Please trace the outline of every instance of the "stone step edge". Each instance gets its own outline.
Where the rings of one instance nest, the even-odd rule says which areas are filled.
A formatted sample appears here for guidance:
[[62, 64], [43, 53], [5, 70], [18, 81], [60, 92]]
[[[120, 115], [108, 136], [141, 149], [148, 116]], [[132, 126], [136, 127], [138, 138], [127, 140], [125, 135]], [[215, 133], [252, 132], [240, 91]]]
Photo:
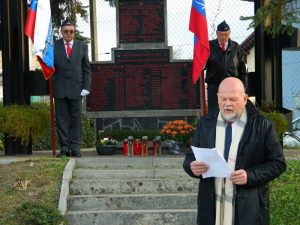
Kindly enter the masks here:
[[154, 168], [138, 169], [134, 168], [118, 169], [93, 169], [89, 168], [85, 169], [84, 168], [81, 168], [73, 170], [77, 172], [85, 171], [89, 171], [102, 172], [116, 172], [123, 171], [121, 172], [131, 171], [129, 172], [135, 171], [139, 172], [140, 171], [172, 171], [177, 170], [184, 171], [183, 168]]
[[184, 161], [185, 157], [168, 157], [160, 156], [156, 157], [148, 156], [128, 156], [130, 157], [125, 156], [117, 157], [119, 156], [111, 157], [106, 157], [102, 156], [100, 157], [83, 157], [78, 159], [79, 163], [84, 166], [85, 165], [81, 163], [83, 162], [90, 161], [94, 163], [97, 162], [116, 162], [120, 161], [128, 163], [135, 163], [148, 162], [150, 166], [151, 165], [157, 165], [154, 163], [156, 163], [162, 160], [166, 163], [169, 161], [176, 162], [177, 160], [177, 163], [182, 162]]
[[69, 195], [69, 198], [78, 198], [82, 197], [89, 198], [108, 197], [143, 197], [145, 196], [149, 197], [149, 196], [153, 197], [157, 197], [174, 196], [197, 196], [198, 192], [181, 192], [179, 193], [161, 193], [163, 194], [158, 193], [152, 194], [154, 193], [146, 194], [135, 194], [137, 193], [129, 194], [107, 194], [85, 195]]
[[60, 211], [63, 216], [66, 214], [67, 210], [67, 197], [69, 196], [69, 192], [70, 182], [72, 179], [72, 175], [74, 170], [76, 166], [76, 160], [74, 159], [69, 159], [69, 160], [63, 172], [62, 181], [58, 206], [59, 211]]
[[102, 213], [106, 213], [104, 214], [111, 213], [121, 213], [119, 212], [125, 213], [138, 214], [153, 213], [157, 213], [161, 214], [166, 213], [170, 213], [179, 212], [177, 213], [184, 212], [197, 212], [197, 209], [160, 209], [154, 210], [156, 209], [142, 210], [123, 210], [119, 209], [121, 210], [99, 210], [83, 211], [77, 210], [79, 211], [69, 211], [65, 213], [68, 214], [89, 214], [94, 213], [92, 214]]
[[185, 173], [183, 169], [140, 169], [142, 170], [134, 169], [121, 169], [117, 170], [107, 169], [99, 169], [95, 170], [91, 169], [75, 169], [74, 172], [75, 174], [75, 178], [77, 178], [77, 176], [80, 176], [80, 173], [87, 173], [85, 172], [92, 173], [90, 174], [96, 173], [100, 175], [104, 175], [106, 173], [115, 173], [119, 174], [134, 173], [146, 176], [152, 176], [154, 177], [158, 175], [161, 176], [160, 174], [163, 173], [174, 173], [174, 172], [178, 173], [178, 176], [176, 177], [190, 177], [189, 175]]
[[74, 183], [83, 182], [104, 182], [102, 181], [116, 182], [137, 181], [163, 181], [190, 181], [194, 182], [197, 180], [189, 177], [185, 177], [169, 178], [170, 177], [162, 178], [156, 178], [158, 177], [152, 178], [143, 178], [136, 177], [138, 178], [126, 179], [118, 179], [117, 181], [114, 179], [83, 179], [85, 178], [72, 179], [73, 184]]
[[130, 171], [118, 172], [110, 171], [106, 173], [104, 171], [102, 172], [96, 172], [90, 171], [88, 175], [86, 175], [86, 172], [82, 171], [74, 171], [73, 179], [83, 180], [81, 179], [90, 180], [92, 179], [97, 180], [101, 179], [106, 180], [119, 179], [123, 180], [130, 179], [128, 180], [137, 179], [164, 179], [172, 177], [174, 179], [191, 179], [191, 177], [187, 174], [183, 172], [177, 171], [145, 171], [141, 173], [135, 172], [136, 171], [128, 172]]

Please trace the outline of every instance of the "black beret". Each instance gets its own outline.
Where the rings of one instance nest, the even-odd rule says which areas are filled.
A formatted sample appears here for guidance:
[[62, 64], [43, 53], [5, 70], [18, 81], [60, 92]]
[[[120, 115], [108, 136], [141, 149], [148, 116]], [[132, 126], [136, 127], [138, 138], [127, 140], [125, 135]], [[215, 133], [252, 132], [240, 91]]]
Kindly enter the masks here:
[[64, 20], [63, 22], [61, 26], [61, 27], [68, 26], [74, 26], [74, 25], [71, 20], [70, 18], [66, 18], [65, 22]]
[[224, 21], [220, 23], [217, 27], [217, 31], [225, 32], [230, 30], [230, 28], [228, 24], [227, 24], [225, 20]]

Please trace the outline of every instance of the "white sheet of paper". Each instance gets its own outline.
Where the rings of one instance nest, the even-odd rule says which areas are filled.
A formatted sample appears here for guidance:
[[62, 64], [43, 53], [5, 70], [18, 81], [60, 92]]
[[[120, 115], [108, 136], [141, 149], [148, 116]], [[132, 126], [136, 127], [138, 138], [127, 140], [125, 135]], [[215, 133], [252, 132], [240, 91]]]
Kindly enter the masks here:
[[203, 178], [214, 177], [229, 177], [232, 172], [224, 158], [222, 157], [216, 148], [200, 148], [192, 146], [191, 147], [195, 156], [196, 160], [208, 164], [209, 168], [207, 172], [203, 174], [202, 175]]

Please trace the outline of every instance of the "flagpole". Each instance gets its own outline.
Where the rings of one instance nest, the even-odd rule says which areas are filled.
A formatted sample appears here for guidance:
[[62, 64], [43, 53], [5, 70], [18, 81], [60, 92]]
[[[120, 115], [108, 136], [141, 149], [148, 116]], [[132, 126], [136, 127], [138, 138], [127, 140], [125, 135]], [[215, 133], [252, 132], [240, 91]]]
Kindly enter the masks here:
[[56, 155], [56, 147], [55, 134], [55, 130], [54, 113], [53, 97], [52, 84], [52, 76], [49, 80], [49, 88], [50, 104], [50, 113], [51, 129], [51, 141], [53, 157], [57, 156]]
[[205, 83], [204, 74], [204, 70], [202, 70], [201, 73], [199, 81], [200, 81], [200, 91], [201, 111], [201, 115], [203, 116], [207, 114], [206, 100], [205, 91]]
[[210, 54], [210, 48], [208, 36], [208, 30], [206, 17], [205, 4], [205, 0], [192, 0], [191, 14], [190, 15], [189, 30], [194, 33], [194, 45], [193, 60], [192, 77], [192, 81], [195, 85], [199, 78], [200, 103], [201, 111], [202, 116], [207, 113], [205, 95], [205, 85], [203, 68], [204, 68]]

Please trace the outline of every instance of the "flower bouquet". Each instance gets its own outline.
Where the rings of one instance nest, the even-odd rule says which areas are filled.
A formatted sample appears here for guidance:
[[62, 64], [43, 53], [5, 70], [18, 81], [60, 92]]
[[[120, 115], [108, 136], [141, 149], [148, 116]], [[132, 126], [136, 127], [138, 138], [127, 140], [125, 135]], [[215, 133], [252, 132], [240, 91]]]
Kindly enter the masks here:
[[102, 138], [98, 140], [97, 145], [98, 146], [116, 146], [117, 144], [117, 140], [114, 139], [110, 137], [104, 137], [106, 138]]
[[97, 141], [96, 148], [99, 155], [113, 155], [115, 153], [117, 142], [115, 139], [108, 137], [104, 137], [106, 138], [102, 138]]
[[183, 154], [184, 152], [184, 147], [188, 145], [193, 134], [194, 130], [193, 126], [186, 122], [187, 121], [179, 120], [173, 120], [175, 121], [170, 121], [166, 123], [160, 131], [163, 140], [167, 140], [166, 144], [169, 146], [170, 152], [172, 154]]

